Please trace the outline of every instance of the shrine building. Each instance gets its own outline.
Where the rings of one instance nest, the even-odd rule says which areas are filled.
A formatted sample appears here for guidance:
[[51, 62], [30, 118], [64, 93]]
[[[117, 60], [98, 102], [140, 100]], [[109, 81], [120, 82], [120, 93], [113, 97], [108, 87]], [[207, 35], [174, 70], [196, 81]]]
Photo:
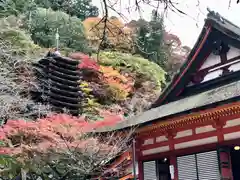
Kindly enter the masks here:
[[[115, 130], [124, 131], [134, 127], [136, 128], [134, 136], [135, 141], [134, 154], [131, 150], [131, 159], [129, 155], [119, 161], [118, 165], [128, 159], [135, 162], [135, 173], [140, 180], [240, 180], [240, 75], [240, 28], [219, 15], [219, 13], [209, 12], [204, 25], [196, 43], [182, 67], [156, 102], [151, 109], [137, 116], [129, 118], [124, 121], [119, 123], [116, 127], [103, 129], [102, 132]], [[125, 180], [133, 178], [132, 172], [126, 176]]]

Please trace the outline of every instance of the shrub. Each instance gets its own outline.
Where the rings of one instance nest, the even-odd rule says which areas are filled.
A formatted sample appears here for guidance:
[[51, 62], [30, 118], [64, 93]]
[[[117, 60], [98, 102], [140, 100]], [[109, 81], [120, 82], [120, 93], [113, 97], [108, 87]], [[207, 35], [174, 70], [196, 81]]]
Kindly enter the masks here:
[[36, 6], [34, 2], [35, 1], [29, 0], [1, 0], [0, 3], [1, 8], [0, 9], [0, 17], [6, 17], [11, 15], [15, 15], [16, 16], [20, 14], [25, 13], [28, 11], [32, 10], [37, 7]]
[[[10, 120], [2, 127], [0, 127], [0, 154], [0, 178], [7, 177], [11, 179], [19, 173], [21, 167], [29, 173], [33, 173], [39, 177], [44, 177], [44, 179], [49, 179], [49, 175], [51, 175], [53, 179], [72, 179], [85, 180], [89, 176], [100, 175], [107, 161], [115, 157], [119, 153], [125, 150], [128, 138], [114, 137], [110, 134], [104, 138], [93, 131], [97, 128], [101, 128], [114, 125], [121, 120], [121, 117], [106, 112], [102, 112], [104, 117], [102, 121], [87, 123], [83, 117], [74, 117], [63, 114], [51, 115], [43, 119], [39, 119], [36, 121]], [[34, 180], [39, 178], [30, 178]]]
[[8, 16], [10, 17], [0, 19], [0, 27], [1, 25], [0, 33], [1, 49], [4, 49], [8, 51], [8, 54], [26, 54], [31, 53], [38, 49], [39, 49], [39, 47], [33, 43], [33, 42], [29, 34], [20, 28], [21, 24], [21, 20], [14, 16]]
[[128, 92], [123, 89], [119, 84], [115, 83], [116, 84], [110, 83], [112, 84], [108, 84], [107, 91], [109, 96], [108, 96], [111, 101], [122, 101], [126, 100], [127, 96], [128, 96]]
[[117, 69], [122, 72], [133, 74], [134, 74], [136, 78], [135, 79], [135, 85], [136, 83], [140, 84], [144, 82], [149, 81], [153, 82], [155, 84], [155, 88], [154, 89], [159, 91], [160, 90], [162, 85], [165, 84], [165, 72], [160, 66], [155, 63], [143, 58], [139, 56], [134, 56], [130, 54], [121, 53], [117, 52], [101, 52], [100, 56], [99, 61], [100, 64], [106, 66], [111, 66], [115, 69]]

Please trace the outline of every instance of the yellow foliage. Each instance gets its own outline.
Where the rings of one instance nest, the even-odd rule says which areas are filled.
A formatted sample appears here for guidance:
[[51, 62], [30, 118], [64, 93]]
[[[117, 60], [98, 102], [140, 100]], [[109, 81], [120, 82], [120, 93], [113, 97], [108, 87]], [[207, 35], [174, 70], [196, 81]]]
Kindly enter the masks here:
[[130, 91], [134, 90], [133, 89], [133, 84], [134, 86], [133, 79], [130, 77], [125, 77], [125, 76], [120, 74], [119, 71], [118, 71], [114, 69], [110, 66], [100, 66], [100, 71], [103, 73], [104, 79], [108, 85], [118, 86], [119, 89], [121, 89], [121, 91], [125, 91], [127, 95]]
[[93, 107], [95, 108], [100, 106], [100, 104], [96, 102], [96, 99], [93, 99], [87, 98], [87, 102], [88, 106]]
[[93, 119], [98, 118], [99, 113], [99, 109], [100, 105], [97, 101], [97, 99], [91, 94], [93, 90], [91, 89], [87, 81], [82, 81], [79, 86], [79, 88], [80, 86], [83, 94], [83, 97], [84, 101], [82, 101], [82, 113], [85, 115], [87, 119], [90, 119], [95, 120]]
[[83, 81], [82, 81], [80, 85], [78, 86], [80, 86], [82, 91], [84, 92], [82, 93], [85, 93], [89, 95], [90, 92], [92, 92], [92, 90], [93, 89], [89, 88], [89, 84], [87, 82]]
[[90, 88], [82, 88], [83, 91], [87, 93], [93, 92], [92, 91], [92, 89]]
[[109, 93], [109, 98], [113, 101], [122, 101], [126, 100], [127, 97], [129, 93], [127, 91], [123, 90], [119, 84], [117, 84], [111, 83], [113, 84], [109, 84], [107, 89], [108, 95]]
[[80, 87], [85, 88], [83, 87], [88, 87], [89, 86], [87, 82], [83, 81], [82, 81], [80, 85]]
[[[113, 18], [109, 18], [106, 24], [107, 24], [106, 35], [109, 42], [111, 46], [115, 49], [117, 49], [127, 51], [131, 51], [133, 46], [132, 40], [131, 33], [132, 32], [130, 28], [125, 27], [124, 23], [119, 19], [115, 17], [111, 17]], [[85, 32], [86, 36], [89, 41], [90, 46], [94, 47], [98, 47], [100, 43], [103, 36], [103, 32], [105, 24], [100, 17], [92, 17], [84, 20], [83, 23], [85, 30]]]
[[128, 80], [125, 76], [121, 75], [117, 70], [115, 70], [110, 66], [100, 66], [100, 69], [102, 73], [103, 73], [106, 78], [119, 79], [122, 83], [126, 83]]

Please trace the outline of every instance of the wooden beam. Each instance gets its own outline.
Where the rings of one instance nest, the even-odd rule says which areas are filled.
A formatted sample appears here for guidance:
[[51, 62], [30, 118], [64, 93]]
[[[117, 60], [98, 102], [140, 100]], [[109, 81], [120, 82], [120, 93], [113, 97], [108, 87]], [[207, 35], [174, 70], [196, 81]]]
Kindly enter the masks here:
[[[238, 117], [233, 118], [225, 117], [221, 120], [216, 122], [208, 122], [208, 124], [204, 124], [203, 126], [195, 126], [194, 129], [195, 129], [198, 127], [202, 127], [206, 125], [210, 125], [214, 127], [216, 129], [213, 131], [205, 132], [197, 134], [185, 136], [180, 138], [172, 138], [167, 140], [169, 141], [157, 142], [153, 144], [145, 145], [140, 147], [140, 151], [142, 151], [156, 148], [166, 146], [170, 146], [175, 144], [182, 143], [190, 141], [198, 140], [210, 137], [218, 136], [218, 142], [220, 143], [224, 142], [224, 134], [227, 134], [235, 132], [240, 132], [240, 125], [237, 125], [232, 127], [228, 127], [224, 128], [224, 126], [228, 120], [232, 120], [237, 118]], [[215, 125], [213, 124], [218, 123], [222, 125]], [[169, 151], [174, 150], [173, 146]], [[157, 137], [153, 137], [151, 138], [155, 138]], [[188, 130], [187, 128], [186, 130]]]
[[[240, 54], [239, 56], [237, 56], [233, 58], [229, 59], [226, 61], [225, 60], [221, 61], [221, 63], [216, 64], [212, 66], [208, 67], [204, 69], [202, 69], [199, 71], [198, 72], [198, 73], [201, 72], [199, 73], [204, 72], [211, 72], [222, 68], [226, 66], [232, 65], [239, 62], [240, 58]], [[222, 55], [221, 60], [222, 58], [224, 59], [228, 57], [224, 57], [227, 55]]]
[[182, 116], [164, 120], [165, 121], [157, 121], [150, 126], [145, 126], [138, 129], [136, 131], [138, 138], [145, 137], [151, 137], [156, 134], [155, 133], [161, 136], [161, 135], [165, 134], [169, 130], [173, 130], [177, 129], [179, 132], [181, 128], [182, 129], [190, 128], [195, 126], [198, 124], [200, 125], [207, 124], [215, 119], [220, 119], [218, 118], [224, 117], [226, 121], [227, 120], [240, 117], [240, 102], [235, 102], [237, 103], [226, 104], [213, 108], [186, 115], [182, 115]]
[[[223, 63], [227, 63], [227, 53], [222, 53], [221, 55], [220, 53], [220, 58], [222, 63], [225, 64]], [[229, 71], [229, 69], [227, 69], [231, 66], [228, 65], [226, 67], [225, 65], [222, 69], [223, 71], [223, 75], [228, 73]]]
[[193, 75], [192, 80], [191, 80], [193, 84], [197, 84], [202, 82], [204, 79], [204, 78], [208, 73], [213, 72], [217, 70], [222, 69], [223, 71], [223, 75], [229, 73], [229, 72], [228, 68], [232, 65], [240, 62], [240, 56], [237, 56], [233, 58], [227, 60], [227, 54], [220, 54], [221, 62], [206, 68], [200, 70]]
[[[211, 150], [220, 145], [231, 145], [238, 144], [240, 136], [240, 125], [236, 125], [236, 126], [221, 128], [221, 131], [216, 130], [214, 131], [198, 134], [194, 136], [190, 136], [172, 140], [173, 141], [168, 143], [176, 144], [188, 142], [193, 142], [196, 140], [200, 140], [205, 138], [218, 137], [218, 142], [207, 144], [207, 143], [200, 146], [193, 146], [185, 148], [177, 149], [172, 149], [168, 151], [159, 153], [149, 154], [151, 155], [141, 156], [139, 157], [140, 161], [143, 160], [153, 160], [154, 157], [159, 158], [171, 156], [175, 154], [179, 155], [188, 154], [188, 153], [193, 151], [200, 152], [207, 149]], [[161, 147], [164, 145], [155, 144], [150, 146], [142, 148], [141, 151], [148, 150], [155, 148]], [[233, 136], [229, 139], [224, 139], [225, 135], [229, 135]]]
[[[198, 140], [210, 137], [218, 136], [218, 135], [217, 131], [213, 131], [209, 132], [197, 134], [193, 136], [186, 136], [181, 138], [175, 139], [171, 139], [167, 141], [153, 144], [144, 146], [143, 145], [140, 149], [142, 150], [140, 151], [147, 150], [159, 147], [170, 145], [174, 146], [174, 144], [182, 143], [190, 141]], [[174, 147], [173, 147], [169, 150], [174, 150]]]
[[223, 142], [219, 144], [215, 143], [198, 146], [182, 149], [180, 149], [172, 151], [165, 152], [159, 153], [143, 156], [140, 157], [139, 161], [149, 161], [153, 160], [158, 159], [169, 157], [173, 155], [178, 156], [180, 156], [188, 154], [199, 153], [199, 152], [215, 150], [220, 146], [232, 146], [239, 145], [240, 138], [237, 138], [237, 139], [226, 141]]
[[120, 157], [115, 160], [113, 164], [112, 162], [112, 165], [107, 169], [111, 169], [116, 167], [126, 160], [131, 160], [131, 157], [130, 152], [126, 152], [122, 154], [121, 153]]

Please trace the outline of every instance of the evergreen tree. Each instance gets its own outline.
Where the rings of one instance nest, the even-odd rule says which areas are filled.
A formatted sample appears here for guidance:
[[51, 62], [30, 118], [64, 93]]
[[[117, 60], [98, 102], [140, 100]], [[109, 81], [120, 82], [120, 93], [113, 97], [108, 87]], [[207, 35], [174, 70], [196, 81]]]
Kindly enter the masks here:
[[140, 27], [138, 31], [138, 35], [136, 43], [136, 52], [146, 58], [156, 63], [162, 67], [165, 68], [167, 60], [168, 49], [164, 42], [164, 31], [165, 33], [164, 24], [164, 18], [155, 11], [153, 11], [151, 20], [147, 25], [145, 24], [141, 24], [139, 25]]
[[55, 11], [62, 11], [72, 16], [76, 16], [80, 19], [83, 20], [89, 17], [96, 17], [99, 15], [99, 11], [97, 7], [93, 5], [92, 6], [91, 0], [35, 0], [36, 4], [41, 7], [46, 8], [50, 8], [54, 10]]
[[35, 0], [1, 0], [0, 3], [0, 18], [5, 17], [12, 15], [19, 16], [17, 15], [22, 14], [33, 10], [36, 9], [36, 5], [34, 1]]
[[[76, 17], [72, 17], [65, 13], [60, 11], [54, 11], [50, 9], [39, 8], [31, 14], [31, 26], [29, 30], [32, 38], [35, 43], [41, 46], [47, 48], [56, 46], [55, 34], [56, 36], [57, 29], [60, 36], [59, 43], [60, 48], [70, 48], [79, 51], [84, 52], [88, 52], [88, 48], [84, 33], [84, 29], [81, 20]], [[28, 28], [28, 21], [25, 21], [24, 27]]]
[[136, 42], [136, 49], [137, 53], [142, 55], [143, 57], [148, 58], [148, 56], [149, 56], [151, 52], [148, 51], [149, 43], [148, 39], [150, 34], [150, 30], [148, 26], [140, 25], [139, 31], [138, 32], [138, 36]]

